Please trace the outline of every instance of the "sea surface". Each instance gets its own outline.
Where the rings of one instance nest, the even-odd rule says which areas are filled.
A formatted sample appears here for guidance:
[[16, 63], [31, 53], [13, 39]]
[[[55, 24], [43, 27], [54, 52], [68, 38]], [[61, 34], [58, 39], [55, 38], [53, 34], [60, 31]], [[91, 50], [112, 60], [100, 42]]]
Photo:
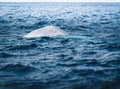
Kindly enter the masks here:
[[[4, 3], [0, 2], [0, 89], [120, 89], [120, 3]], [[36, 29], [44, 27], [50, 25], [55, 26], [65, 31], [71, 36], [79, 36], [79, 38], [59, 37], [44, 37], [33, 38], [27, 39], [22, 37], [31, 31]]]

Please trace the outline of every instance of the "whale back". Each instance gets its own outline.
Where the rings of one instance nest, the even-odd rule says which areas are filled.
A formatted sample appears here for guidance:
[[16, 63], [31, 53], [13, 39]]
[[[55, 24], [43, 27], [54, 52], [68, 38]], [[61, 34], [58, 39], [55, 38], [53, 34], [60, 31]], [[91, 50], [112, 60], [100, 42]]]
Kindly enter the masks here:
[[54, 26], [47, 26], [39, 29], [35, 29], [37, 30], [32, 31], [24, 36], [26, 38], [30, 38], [41, 37], [45, 36], [50, 37], [56, 36], [67, 35], [67, 33], [59, 28]]

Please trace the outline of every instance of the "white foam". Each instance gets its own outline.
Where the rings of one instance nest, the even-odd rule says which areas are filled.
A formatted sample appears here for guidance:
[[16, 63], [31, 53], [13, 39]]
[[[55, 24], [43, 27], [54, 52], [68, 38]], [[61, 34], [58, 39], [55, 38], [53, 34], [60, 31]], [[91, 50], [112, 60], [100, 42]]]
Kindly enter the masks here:
[[32, 38], [41, 37], [45, 36], [50, 37], [56, 36], [67, 35], [67, 33], [61, 29], [57, 27], [53, 26], [47, 26], [39, 29], [35, 29], [37, 30], [32, 31], [24, 36], [26, 38]]

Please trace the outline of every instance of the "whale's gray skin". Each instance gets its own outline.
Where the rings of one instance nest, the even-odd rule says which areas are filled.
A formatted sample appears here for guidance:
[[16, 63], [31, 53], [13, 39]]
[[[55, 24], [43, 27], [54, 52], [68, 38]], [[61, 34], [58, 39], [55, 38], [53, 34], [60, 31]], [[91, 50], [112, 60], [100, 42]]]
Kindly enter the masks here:
[[32, 31], [24, 36], [24, 38], [31, 38], [42, 37], [46, 36], [47, 37], [51, 37], [65, 35], [63, 36], [68, 35], [66, 32], [57, 27], [53, 26], [47, 26], [39, 29], [35, 29], [37, 30]]

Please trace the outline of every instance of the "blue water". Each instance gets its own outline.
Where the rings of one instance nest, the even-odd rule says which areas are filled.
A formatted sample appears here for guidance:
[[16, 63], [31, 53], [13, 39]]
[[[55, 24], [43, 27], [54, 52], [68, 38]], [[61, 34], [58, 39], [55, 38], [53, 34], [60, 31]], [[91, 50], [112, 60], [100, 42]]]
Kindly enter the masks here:
[[[0, 89], [120, 89], [120, 3], [0, 3]], [[58, 37], [60, 38], [52, 37], [44, 37], [28, 39], [22, 37], [31, 31], [39, 28], [44, 27], [49, 25], [53, 25], [58, 27], [67, 32], [70, 36], [74, 35], [76, 38], [66, 37]]]

